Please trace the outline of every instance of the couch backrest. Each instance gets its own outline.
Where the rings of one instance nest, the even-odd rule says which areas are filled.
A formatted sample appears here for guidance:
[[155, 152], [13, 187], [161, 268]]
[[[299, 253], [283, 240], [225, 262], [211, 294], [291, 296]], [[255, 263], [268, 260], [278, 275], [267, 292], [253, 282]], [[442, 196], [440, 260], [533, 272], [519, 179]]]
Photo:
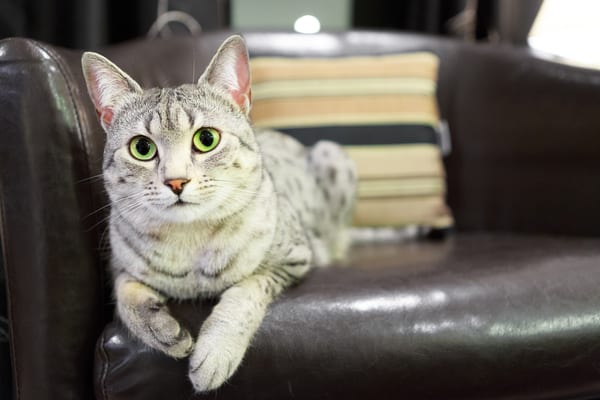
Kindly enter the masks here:
[[600, 235], [600, 210], [597, 206], [600, 195], [600, 113], [598, 109], [600, 94], [600, 71], [583, 69], [547, 61], [533, 56], [528, 50], [501, 46], [467, 45], [457, 48], [450, 78], [454, 81], [448, 97], [442, 103], [442, 113], [448, 121], [452, 132], [453, 152], [447, 161], [448, 171], [449, 202], [454, 211], [459, 230], [486, 230], [549, 234], [593, 236]]

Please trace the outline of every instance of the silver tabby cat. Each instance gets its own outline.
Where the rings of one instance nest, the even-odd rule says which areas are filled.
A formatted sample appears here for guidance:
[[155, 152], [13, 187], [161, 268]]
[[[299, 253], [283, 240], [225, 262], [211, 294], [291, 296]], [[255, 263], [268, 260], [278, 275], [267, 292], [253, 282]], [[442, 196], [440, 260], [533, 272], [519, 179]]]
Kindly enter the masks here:
[[[189, 376], [197, 391], [207, 391], [218, 387], [235, 372], [270, 303], [283, 290], [304, 276], [311, 266], [324, 264], [343, 256], [348, 244], [347, 231], [355, 195], [355, 172], [353, 164], [337, 144], [323, 141], [308, 149], [292, 138], [273, 131], [254, 132], [249, 119], [251, 97], [248, 53], [244, 40], [239, 36], [233, 36], [225, 41], [198, 82], [177, 87], [144, 90], [130, 77], [107, 59], [95, 53], [84, 53], [82, 63], [88, 90], [107, 135], [103, 164], [104, 180], [111, 203], [110, 225], [111, 261], [118, 315], [131, 332], [146, 344], [178, 359], [190, 355]], [[168, 298], [180, 300], [219, 296], [219, 301], [195, 337], [169, 313], [166, 302]]]

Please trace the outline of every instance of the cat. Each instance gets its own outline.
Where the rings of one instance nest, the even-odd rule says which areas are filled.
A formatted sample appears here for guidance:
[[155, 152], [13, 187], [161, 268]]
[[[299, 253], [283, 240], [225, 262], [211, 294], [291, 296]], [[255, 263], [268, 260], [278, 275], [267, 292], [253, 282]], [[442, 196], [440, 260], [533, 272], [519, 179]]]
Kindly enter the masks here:
[[[349, 245], [348, 233], [356, 191], [355, 165], [338, 144], [322, 140], [310, 148], [279, 132], [254, 130], [249, 119], [251, 100], [249, 57], [244, 38], [234, 34], [223, 43], [197, 83], [171, 88], [142, 89], [132, 78], [103, 56], [89, 51], [82, 56], [82, 65], [88, 91], [106, 135], [103, 163], [104, 182], [111, 204], [109, 231], [111, 250], [110, 266], [114, 282], [117, 315], [133, 334], [147, 345], [177, 359], [190, 356], [189, 377], [196, 391], [203, 392], [218, 388], [236, 371], [269, 305], [283, 290], [302, 279], [311, 267], [329, 263], [344, 256]], [[167, 299], [183, 300], [218, 296], [218, 301], [195, 337], [168, 312]]]

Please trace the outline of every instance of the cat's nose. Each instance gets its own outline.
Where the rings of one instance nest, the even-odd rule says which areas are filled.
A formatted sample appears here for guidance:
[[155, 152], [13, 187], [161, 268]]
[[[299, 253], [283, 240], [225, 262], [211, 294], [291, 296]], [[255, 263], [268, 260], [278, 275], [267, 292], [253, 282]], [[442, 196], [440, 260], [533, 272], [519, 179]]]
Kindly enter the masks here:
[[170, 187], [173, 192], [178, 195], [182, 193], [184, 185], [188, 183], [191, 180], [189, 179], [177, 178], [179, 179], [171, 179], [165, 180], [164, 184]]

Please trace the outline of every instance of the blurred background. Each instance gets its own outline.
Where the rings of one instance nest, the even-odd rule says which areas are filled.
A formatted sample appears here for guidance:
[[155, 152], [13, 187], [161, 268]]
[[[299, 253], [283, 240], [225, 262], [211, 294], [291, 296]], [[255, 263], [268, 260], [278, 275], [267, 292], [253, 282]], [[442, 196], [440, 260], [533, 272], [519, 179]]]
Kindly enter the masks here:
[[[523, 42], [540, 5], [542, 0], [356, 0], [302, 0], [135, 0], [123, 1], [115, 0], [1, 0], [0, 5], [0, 37], [25, 36], [68, 47], [92, 48], [145, 35], [160, 14], [169, 11], [179, 11], [194, 18], [205, 31], [224, 29], [244, 30], [257, 29], [297, 30], [310, 33], [320, 30], [371, 29], [388, 29], [412, 31], [440, 35], [447, 35], [479, 40], [503, 40]], [[313, 18], [301, 18], [307, 15]]]
[[[0, 37], [25, 36], [68, 47], [92, 48], [145, 35], [157, 17], [157, 13], [169, 11], [181, 11], [197, 20], [204, 31], [230, 28], [235, 30], [264, 29], [290, 30], [295, 28], [314, 28], [316, 23], [321, 30], [367, 29], [387, 29], [406, 30], [441, 35], [448, 35], [480, 40], [496, 39], [523, 42], [523, 32], [528, 32], [542, 0], [398, 0], [394, 1], [378, 0], [306, 0], [300, 1], [282, 0], [131, 0], [126, 2], [117, 0], [3, 0], [0, 4]], [[306, 15], [315, 17], [302, 23], [301, 17]]]
[[170, 34], [228, 29], [242, 31], [265, 29], [274, 30], [294, 30], [305, 33], [354, 29], [400, 30], [455, 37], [462, 40], [483, 41], [521, 46], [530, 46], [561, 61], [594, 67], [600, 66], [600, 50], [592, 43], [600, 32], [600, 1], [594, 0], [322, 0], [130, 0], [1, 0], [0, 5], [0, 38], [15, 36], [28, 37], [66, 47], [94, 50], [106, 45], [140, 37], [149, 34]]

